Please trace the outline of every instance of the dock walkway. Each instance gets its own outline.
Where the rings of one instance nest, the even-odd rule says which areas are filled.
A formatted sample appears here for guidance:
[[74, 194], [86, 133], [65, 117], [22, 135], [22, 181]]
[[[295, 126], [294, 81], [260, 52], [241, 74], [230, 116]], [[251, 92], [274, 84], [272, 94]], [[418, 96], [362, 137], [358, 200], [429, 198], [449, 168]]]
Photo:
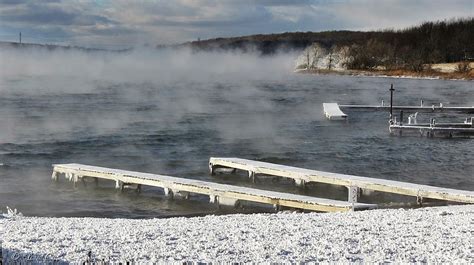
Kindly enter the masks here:
[[251, 160], [236, 158], [223, 158], [211, 157], [209, 164], [211, 174], [213, 174], [216, 168], [222, 167], [243, 170], [248, 172], [250, 177], [254, 178], [256, 174], [262, 174], [287, 178], [294, 179], [297, 185], [303, 185], [307, 182], [316, 182], [344, 186], [348, 187], [348, 202], [357, 201], [357, 197], [361, 188], [370, 190], [418, 197], [417, 198], [420, 203], [423, 198], [427, 198], [466, 203], [474, 203], [474, 192], [472, 191], [451, 189], [410, 183], [390, 180], [373, 178], [342, 174], [319, 171], [275, 164]]
[[[332, 120], [345, 120], [348, 116], [341, 109], [369, 110], [378, 111], [389, 111], [391, 107], [383, 104], [383, 101], [381, 105], [361, 105], [330, 103], [323, 103], [323, 107], [324, 113], [327, 119]], [[426, 106], [422, 104], [419, 106], [393, 106], [392, 109], [395, 110], [399, 110], [417, 112], [448, 112], [465, 113], [474, 114], [474, 106], [444, 106], [443, 104], [437, 105]]]
[[[470, 113], [474, 113], [474, 106], [468, 107], [470, 106], [445, 106], [441, 105], [421, 106], [392, 106], [393, 110], [415, 111], [418, 112], [449, 112]], [[373, 110], [388, 111], [390, 108], [390, 106], [384, 105], [355, 105], [343, 104], [333, 103], [338, 105], [338, 108], [348, 109], [369, 110]]]
[[165, 195], [171, 196], [176, 195], [180, 195], [180, 197], [188, 198], [189, 194], [199, 194], [208, 195], [211, 203], [216, 203], [220, 205], [235, 205], [240, 201], [247, 201], [272, 205], [277, 209], [281, 206], [307, 210], [327, 212], [357, 210], [376, 208], [375, 204], [354, 203], [300, 195], [263, 190], [202, 181], [198, 180], [173, 177], [169, 176], [116, 169], [77, 164], [57, 164], [53, 166], [52, 180], [58, 180], [58, 174], [64, 174], [66, 178], [75, 183], [81, 180], [84, 181], [86, 177], [90, 177], [96, 180], [101, 179], [111, 180], [116, 182], [116, 188], [121, 189], [132, 184], [137, 185], [137, 189], [144, 185], [163, 188]]

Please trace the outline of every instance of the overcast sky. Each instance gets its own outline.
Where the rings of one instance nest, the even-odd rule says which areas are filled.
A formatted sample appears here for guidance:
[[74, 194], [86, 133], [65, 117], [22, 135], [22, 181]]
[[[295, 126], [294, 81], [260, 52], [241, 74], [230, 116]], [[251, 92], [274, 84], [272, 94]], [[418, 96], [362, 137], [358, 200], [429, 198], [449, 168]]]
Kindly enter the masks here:
[[385, 28], [402, 28], [428, 21], [474, 16], [474, 0], [338, 0], [293, 0], [173, 0], [97, 0], [93, 1], [79, 0], [0, 0], [0, 41], [16, 41], [21, 30], [24, 42], [49, 43], [90, 47], [121, 48], [146, 44], [152, 45], [161, 44], [179, 43], [193, 40], [264, 33], [275, 33], [291, 31], [318, 31], [347, 29], [352, 30], [373, 30]]

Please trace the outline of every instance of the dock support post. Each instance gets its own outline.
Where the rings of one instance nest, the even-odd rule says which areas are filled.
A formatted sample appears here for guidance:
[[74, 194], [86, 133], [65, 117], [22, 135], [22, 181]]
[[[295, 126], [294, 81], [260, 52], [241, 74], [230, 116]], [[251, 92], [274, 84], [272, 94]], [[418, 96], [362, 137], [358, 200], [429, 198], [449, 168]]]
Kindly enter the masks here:
[[419, 190], [416, 197], [417, 201], [417, 203], [421, 208], [423, 205], [423, 198], [420, 194], [420, 192]]
[[357, 202], [360, 189], [358, 187], [354, 186], [349, 186], [348, 189], [348, 202], [352, 203], [356, 203]]
[[116, 184], [115, 187], [116, 189], [120, 189], [122, 192], [124, 188], [124, 183], [122, 181], [118, 180], [116, 180]]
[[173, 198], [173, 191], [169, 188], [164, 188], [164, 192], [166, 197]]
[[252, 178], [252, 182], [255, 183], [255, 172], [253, 171], [248, 171], [248, 175], [251, 180]]
[[68, 172], [70, 173], [65, 173], [66, 175], [66, 177], [68, 180], [73, 182], [73, 187], [75, 188], [77, 187], [78, 175]]
[[77, 174], [72, 174], [71, 172], [73, 184], [74, 188], [77, 188], [78, 176]]
[[218, 196], [216, 195], [211, 195], [213, 194], [209, 195], [209, 201], [210, 203], [215, 204], [218, 202]]
[[52, 180], [57, 181], [58, 179], [58, 172], [54, 171], [53, 170], [52, 177], [51, 175]]
[[209, 163], [209, 169], [210, 175], [215, 175], [215, 171], [214, 171], [215, 169], [214, 165], [211, 163]]
[[279, 212], [281, 209], [281, 205], [277, 204], [273, 204], [273, 208], [275, 212]]
[[389, 89], [390, 93], [390, 121], [392, 124], [393, 120], [392, 120], [393, 118], [393, 93], [395, 89], [393, 88], [393, 84], [391, 84], [391, 88]]
[[306, 181], [302, 179], [295, 179], [295, 182], [296, 186], [303, 188], [305, 188]]

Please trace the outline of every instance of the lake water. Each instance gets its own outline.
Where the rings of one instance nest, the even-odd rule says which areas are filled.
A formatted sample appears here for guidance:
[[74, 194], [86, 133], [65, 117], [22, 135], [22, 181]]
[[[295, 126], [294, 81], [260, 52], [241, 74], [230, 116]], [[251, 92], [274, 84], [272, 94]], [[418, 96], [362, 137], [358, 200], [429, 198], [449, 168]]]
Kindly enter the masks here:
[[[170, 71], [144, 72], [129, 65], [123, 69], [105, 70], [99, 74], [89, 72], [101, 62], [100, 69], [107, 69], [107, 59], [88, 58], [86, 62], [75, 62], [76, 66], [52, 64], [51, 59], [46, 59], [45, 67], [58, 70], [42, 72], [41, 63], [29, 61], [37, 68], [11, 72], [6, 71], [8, 66], [2, 63], [2, 69], [8, 73], [2, 74], [0, 105], [0, 207], [5, 212], [5, 205], [17, 209], [26, 215], [48, 216], [157, 217], [214, 213], [223, 213], [200, 197], [190, 201], [166, 199], [159, 189], [145, 188], [140, 195], [132, 191], [119, 192], [113, 189], [113, 183], [102, 182], [99, 188], [79, 186], [75, 188], [61, 177], [59, 183], [51, 182], [51, 164], [71, 162], [160, 174], [313, 195], [323, 191], [301, 191], [288, 181], [275, 182], [267, 178], [254, 184], [241, 175], [220, 175], [213, 177], [208, 174], [208, 160], [210, 156], [237, 157], [265, 161], [306, 168], [469, 190], [474, 190], [474, 139], [446, 139], [419, 137], [394, 137], [389, 135], [387, 127], [388, 113], [348, 111], [349, 122], [333, 122], [323, 119], [322, 102], [376, 104], [382, 100], [389, 101], [388, 89], [392, 82], [396, 88], [395, 101], [401, 104], [417, 104], [421, 98], [428, 104], [474, 105], [474, 82], [294, 74], [285, 67], [263, 70], [263, 75], [254, 74], [255, 69], [225, 68], [223, 63], [203, 74], [199, 73], [200, 62], [194, 61], [191, 66], [198, 72], [180, 70], [179, 66], [170, 66]], [[453, 120], [461, 122], [468, 114], [447, 115], [438, 113], [438, 122]], [[337, 190], [323, 195], [338, 199], [345, 199], [344, 191]], [[250, 62], [241, 63], [242, 68], [260, 63], [247, 58]], [[434, 115], [421, 113], [419, 120], [426, 121]], [[120, 77], [120, 73], [135, 76], [130, 78]], [[65, 67], [72, 67], [71, 72], [60, 71]], [[107, 71], [119, 72], [116, 78]], [[268, 67], [274, 62], [265, 62], [263, 67]]]

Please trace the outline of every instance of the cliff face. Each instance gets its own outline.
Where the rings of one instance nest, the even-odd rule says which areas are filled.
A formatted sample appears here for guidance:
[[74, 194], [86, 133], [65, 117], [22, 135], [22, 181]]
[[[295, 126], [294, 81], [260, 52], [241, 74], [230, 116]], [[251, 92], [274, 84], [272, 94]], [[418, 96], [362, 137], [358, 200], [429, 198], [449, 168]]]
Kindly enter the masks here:
[[332, 70], [339, 71], [347, 69], [347, 65], [350, 60], [349, 51], [349, 46], [334, 46], [330, 48], [325, 48], [318, 43], [314, 43], [306, 48], [302, 53], [297, 59], [295, 63], [295, 70]]

